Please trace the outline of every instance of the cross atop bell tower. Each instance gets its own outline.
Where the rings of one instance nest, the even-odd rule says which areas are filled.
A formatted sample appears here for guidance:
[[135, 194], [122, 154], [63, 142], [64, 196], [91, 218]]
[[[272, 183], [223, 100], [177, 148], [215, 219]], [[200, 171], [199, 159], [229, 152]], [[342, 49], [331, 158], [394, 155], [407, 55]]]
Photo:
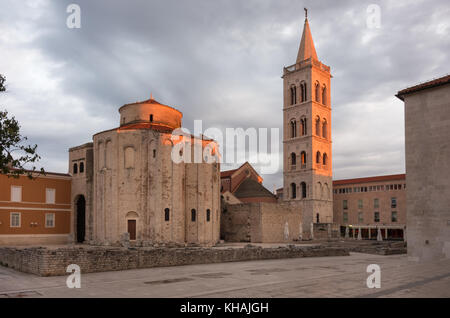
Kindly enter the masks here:
[[308, 237], [311, 227], [311, 223], [332, 223], [332, 153], [331, 130], [330, 67], [320, 62], [317, 55], [305, 8], [305, 20], [296, 63], [284, 68], [282, 77], [284, 82], [283, 123], [283, 176], [284, 180], [283, 199], [299, 206], [302, 214], [302, 224], [304, 237]]

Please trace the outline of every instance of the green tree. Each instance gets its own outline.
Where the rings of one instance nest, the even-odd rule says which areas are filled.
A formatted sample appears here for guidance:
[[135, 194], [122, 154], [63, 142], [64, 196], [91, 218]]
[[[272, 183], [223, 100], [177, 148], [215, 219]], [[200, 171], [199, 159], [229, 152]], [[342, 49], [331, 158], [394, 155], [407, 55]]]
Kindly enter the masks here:
[[4, 92], [6, 89], [4, 85], [6, 79], [5, 78], [1, 73], [0, 75], [0, 92]]
[[[31, 179], [36, 172], [39, 172], [34, 165], [31, 169], [26, 169], [24, 165], [36, 163], [41, 157], [36, 153], [37, 145], [24, 145], [27, 137], [20, 135], [20, 126], [15, 117], [8, 117], [8, 112], [0, 110], [0, 173], [18, 178], [21, 175], [26, 175]], [[5, 84], [6, 78], [0, 74], [0, 92], [5, 92], [6, 89]], [[44, 169], [40, 168], [39, 173], [45, 173]]]

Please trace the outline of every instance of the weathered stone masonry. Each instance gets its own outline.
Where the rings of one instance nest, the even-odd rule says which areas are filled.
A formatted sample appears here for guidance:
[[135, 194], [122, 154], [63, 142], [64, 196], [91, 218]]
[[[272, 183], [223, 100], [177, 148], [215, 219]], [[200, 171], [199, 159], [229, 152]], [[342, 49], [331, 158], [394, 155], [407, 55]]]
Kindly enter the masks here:
[[0, 264], [23, 272], [35, 274], [41, 276], [50, 276], [69, 275], [66, 271], [67, 266], [71, 264], [79, 265], [82, 273], [98, 272], [181, 265], [203, 264], [255, 260], [327, 256], [349, 256], [348, 250], [343, 248], [313, 246], [303, 247], [289, 246], [276, 248], [247, 247], [243, 248], [128, 248], [100, 247], [71, 247], [54, 249], [38, 248], [16, 248], [4, 247], [0, 248]]
[[[171, 107], [151, 100], [124, 105], [119, 110], [121, 117], [119, 127], [94, 134], [92, 143], [69, 149], [70, 173], [73, 177], [72, 182], [72, 199], [74, 211], [71, 224], [73, 235], [72, 242], [117, 246], [121, 244], [122, 239], [127, 233], [132, 244], [150, 246], [155, 243], [191, 243], [211, 246], [219, 241], [220, 229], [220, 163], [205, 160], [209, 149], [212, 155], [216, 153], [217, 144], [204, 136], [198, 137], [187, 135], [180, 138], [178, 129], [181, 127], [182, 113]], [[85, 172], [77, 171], [74, 165], [83, 160], [85, 164]], [[180, 162], [175, 162], [172, 157], [173, 153], [180, 157]], [[196, 156], [196, 150], [200, 148], [200, 155]]]

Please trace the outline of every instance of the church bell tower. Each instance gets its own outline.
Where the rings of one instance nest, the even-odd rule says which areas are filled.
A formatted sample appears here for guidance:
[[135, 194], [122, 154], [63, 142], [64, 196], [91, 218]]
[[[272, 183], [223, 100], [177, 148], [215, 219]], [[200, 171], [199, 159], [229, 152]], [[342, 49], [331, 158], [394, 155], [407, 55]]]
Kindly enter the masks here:
[[283, 201], [298, 205], [301, 210], [303, 237], [308, 238], [312, 223], [333, 223], [332, 184], [332, 149], [331, 128], [330, 67], [320, 62], [316, 52], [308, 21], [306, 16], [296, 63], [283, 69], [283, 93], [284, 97], [283, 114]]

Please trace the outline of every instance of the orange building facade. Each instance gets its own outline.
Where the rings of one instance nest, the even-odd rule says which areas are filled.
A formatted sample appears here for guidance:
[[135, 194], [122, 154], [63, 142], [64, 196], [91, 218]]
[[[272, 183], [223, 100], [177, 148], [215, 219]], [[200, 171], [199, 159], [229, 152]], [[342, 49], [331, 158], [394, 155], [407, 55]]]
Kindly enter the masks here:
[[71, 176], [67, 174], [51, 173], [46, 173], [46, 175], [36, 175], [32, 180], [25, 176], [15, 178], [0, 174], [0, 245], [14, 245], [63, 244], [67, 243], [70, 235], [71, 209]]
[[377, 239], [378, 229], [380, 229], [382, 239], [405, 239], [406, 217], [406, 178], [405, 174], [379, 176], [362, 178], [339, 180], [333, 180], [333, 196], [334, 222], [341, 225], [341, 232], [342, 236], [365, 239]]

